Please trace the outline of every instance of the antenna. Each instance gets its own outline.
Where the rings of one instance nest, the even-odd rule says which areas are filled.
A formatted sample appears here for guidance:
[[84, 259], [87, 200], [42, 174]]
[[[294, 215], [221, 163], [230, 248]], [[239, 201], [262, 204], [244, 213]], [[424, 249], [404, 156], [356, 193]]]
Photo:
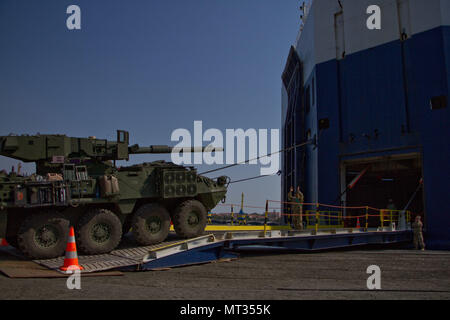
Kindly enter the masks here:
[[301, 11], [300, 19], [302, 20], [303, 23], [303, 19], [305, 15], [306, 5], [305, 1], [303, 1], [300, 7], [299, 6], [299, 10]]
[[303, 1], [299, 9], [301, 12], [300, 18], [301, 22], [300, 29], [302, 30], [304, 26], [305, 22], [306, 19], [309, 11], [309, 4], [304, 1]]

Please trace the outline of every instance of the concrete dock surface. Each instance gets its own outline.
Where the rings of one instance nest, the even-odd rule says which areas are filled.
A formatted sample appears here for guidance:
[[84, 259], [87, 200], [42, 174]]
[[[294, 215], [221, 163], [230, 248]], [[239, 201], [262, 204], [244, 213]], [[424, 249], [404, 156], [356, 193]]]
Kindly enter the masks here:
[[[122, 276], [100, 277], [81, 277], [81, 290], [67, 290], [65, 278], [40, 278], [26, 279], [10, 278], [0, 274], [0, 299], [157, 299], [192, 299], [196, 300], [221, 299], [280, 299], [284, 300], [325, 299], [450, 299], [450, 251], [422, 251], [393, 249], [387, 250], [361, 248], [351, 250], [314, 253], [275, 253], [245, 252], [236, 260], [176, 268], [161, 271], [125, 272]], [[381, 290], [367, 290], [368, 273], [367, 268], [371, 265], [378, 265], [381, 271]], [[0, 264], [15, 259], [10, 255], [0, 251]]]

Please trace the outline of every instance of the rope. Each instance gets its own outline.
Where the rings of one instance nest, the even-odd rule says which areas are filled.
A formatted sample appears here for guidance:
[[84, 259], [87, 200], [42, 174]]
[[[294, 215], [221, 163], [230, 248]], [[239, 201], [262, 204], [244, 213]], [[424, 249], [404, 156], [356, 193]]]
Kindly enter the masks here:
[[261, 156], [258, 156], [258, 157], [233, 164], [214, 169], [200, 173], [199, 174], [201, 175], [210, 173], [240, 165], [248, 163], [252, 161], [258, 160], [262, 158], [270, 156], [276, 154], [294, 149], [308, 144], [313, 142], [313, 140], [311, 139], [307, 141], [278, 151]]
[[[276, 212], [275, 214], [282, 216], [293, 216], [314, 217], [324, 217], [338, 219], [351, 219], [364, 218], [366, 217], [365, 213], [364, 215], [352, 216], [339, 216], [327, 214], [317, 213], [309, 213], [311, 214], [306, 213], [300, 214], [290, 213], [286, 213]], [[210, 213], [213, 215], [224, 215], [231, 214], [231, 212], [219, 212], [215, 213]], [[380, 217], [380, 215], [367, 215], [367, 217]], [[260, 215], [261, 217], [264, 215]], [[243, 216], [246, 214], [242, 215]]]
[[394, 210], [383, 208], [385, 209], [381, 209], [368, 206], [341, 206], [333, 205], [318, 203], [305, 203], [289, 202], [277, 200], [269, 200], [267, 201], [272, 202], [284, 204], [291, 204], [311, 206], [319, 206], [335, 208], [346, 209], [365, 209], [377, 211], [383, 211], [399, 213], [404, 211], [406, 210], [398, 210], [392, 209]]
[[270, 176], [274, 176], [277, 174], [274, 174], [270, 175], [261, 175], [253, 177], [242, 179], [234, 181], [231, 181], [229, 184], [237, 183], [257, 179]]

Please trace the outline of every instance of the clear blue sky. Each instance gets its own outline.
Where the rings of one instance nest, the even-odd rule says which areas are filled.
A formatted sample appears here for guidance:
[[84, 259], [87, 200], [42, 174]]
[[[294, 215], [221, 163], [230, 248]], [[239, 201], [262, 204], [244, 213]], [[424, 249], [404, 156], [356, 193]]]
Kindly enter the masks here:
[[[115, 140], [115, 129], [129, 130], [133, 145], [171, 144], [170, 135], [175, 128], [193, 129], [193, 120], [202, 120], [204, 128], [217, 128], [225, 132], [225, 128], [281, 128], [281, 76], [290, 47], [294, 43], [299, 25], [299, 7], [301, 0], [130, 0], [124, 1], [66, 0], [1, 0], [0, 9], [0, 135], [10, 134], [60, 133], [80, 137], [93, 136]], [[264, 205], [265, 199], [280, 199], [280, 177], [270, 177], [233, 185], [229, 189], [228, 202], [239, 203], [241, 191], [246, 193], [246, 204]], [[69, 31], [66, 27], [66, 9], [71, 3], [81, 7], [81, 31]], [[259, 175], [259, 165], [237, 167], [219, 172], [235, 180]], [[167, 159], [159, 155], [134, 156], [129, 163]], [[9, 169], [18, 162], [0, 156], [0, 168]], [[206, 166], [200, 166], [200, 172], [211, 168]], [[30, 172], [34, 166], [26, 166]]]

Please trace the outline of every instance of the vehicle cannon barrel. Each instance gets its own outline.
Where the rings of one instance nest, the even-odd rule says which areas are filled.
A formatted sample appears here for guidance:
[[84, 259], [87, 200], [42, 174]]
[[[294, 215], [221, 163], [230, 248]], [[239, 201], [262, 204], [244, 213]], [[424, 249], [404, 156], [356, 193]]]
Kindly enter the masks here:
[[172, 147], [165, 145], [154, 145], [147, 147], [141, 147], [138, 145], [134, 145], [129, 147], [129, 154], [163, 154], [175, 152], [218, 152], [223, 151], [223, 148], [209, 147]]

